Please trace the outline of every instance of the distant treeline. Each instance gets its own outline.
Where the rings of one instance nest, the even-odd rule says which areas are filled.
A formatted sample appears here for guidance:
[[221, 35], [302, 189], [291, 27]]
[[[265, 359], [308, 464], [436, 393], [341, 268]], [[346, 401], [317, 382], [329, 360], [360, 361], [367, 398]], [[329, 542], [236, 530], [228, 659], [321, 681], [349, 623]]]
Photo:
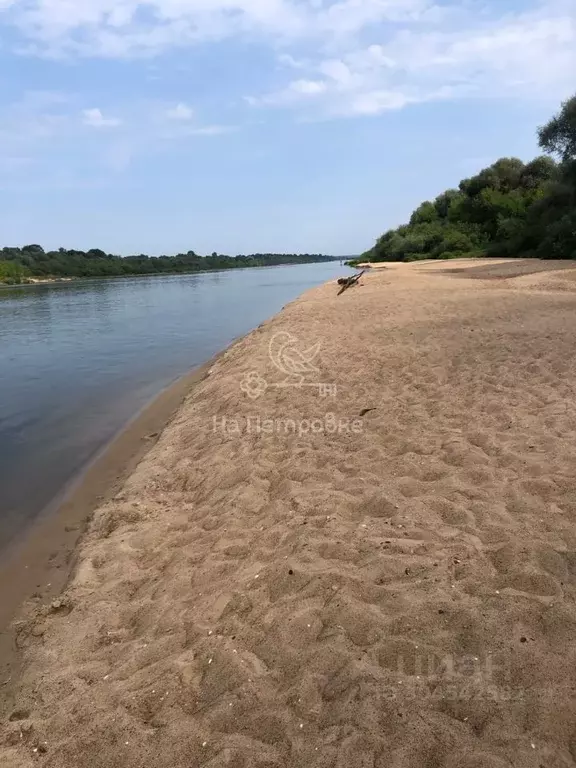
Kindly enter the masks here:
[[468, 256], [537, 257], [548, 259], [576, 259], [576, 95], [562, 105], [561, 111], [547, 124], [538, 130], [539, 144], [542, 150], [557, 157], [557, 161], [548, 156], [541, 156], [526, 164], [515, 158], [501, 159], [472, 178], [461, 181], [458, 189], [447, 190], [433, 201], [424, 202], [412, 215], [409, 223], [387, 232], [378, 239], [375, 246], [361, 256], [359, 261], [405, 261], [452, 258]]
[[139, 275], [178, 274], [238, 268], [299, 264], [330, 261], [335, 257], [318, 254], [261, 254], [230, 256], [214, 253], [210, 256], [200, 256], [192, 251], [174, 256], [151, 257], [143, 254], [123, 257], [106, 253], [98, 248], [85, 251], [61, 249], [54, 251], [46, 251], [39, 245], [32, 244], [20, 248], [6, 247], [0, 250], [0, 282], [16, 284], [26, 282], [28, 278], [49, 278], [96, 277]]

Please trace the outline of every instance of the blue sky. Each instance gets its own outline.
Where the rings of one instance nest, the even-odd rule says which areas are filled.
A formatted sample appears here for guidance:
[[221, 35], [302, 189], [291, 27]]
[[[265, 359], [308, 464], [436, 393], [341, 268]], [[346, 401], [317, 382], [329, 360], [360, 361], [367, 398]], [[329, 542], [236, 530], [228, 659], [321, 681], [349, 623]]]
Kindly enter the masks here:
[[537, 153], [535, 131], [576, 88], [576, 6], [573, 0], [147, 0], [0, 0], [0, 238], [2, 246], [38, 242], [47, 247], [101, 248], [118, 253], [224, 252], [299, 251], [352, 254], [365, 250], [382, 231], [405, 221], [414, 207], [503, 155], [528, 159]]

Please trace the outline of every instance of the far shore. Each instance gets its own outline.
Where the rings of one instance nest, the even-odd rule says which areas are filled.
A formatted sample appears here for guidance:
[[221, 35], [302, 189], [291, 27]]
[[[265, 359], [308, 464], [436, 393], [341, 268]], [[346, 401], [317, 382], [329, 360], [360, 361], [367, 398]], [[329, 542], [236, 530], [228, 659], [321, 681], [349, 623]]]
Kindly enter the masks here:
[[72, 277], [62, 277], [58, 278], [26, 278], [23, 282], [17, 283], [12, 283], [0, 282], [0, 288], [18, 288], [30, 286], [59, 283], [68, 283], [78, 281], [86, 278]]
[[[91, 481], [86, 477], [53, 520], [53, 539], [40, 533], [1, 580], [17, 612], [0, 686], [0, 762], [13, 768], [64, 768], [272, 766], [279, 768], [384, 767], [494, 768], [566, 764], [574, 750], [576, 667], [576, 548], [574, 482], [576, 463], [576, 262], [478, 259], [384, 264], [340, 295], [336, 280], [307, 292], [172, 391], [102, 456]], [[29, 578], [36, 551], [45, 566]], [[29, 595], [35, 577], [43, 593]]]
[[26, 278], [25, 282], [9, 284], [0, 282], [0, 289], [5, 288], [19, 288], [62, 283], [68, 283], [85, 282], [97, 280], [105, 280], [126, 279], [131, 278], [188, 276], [215, 273], [232, 273], [238, 271], [273, 269], [283, 267], [299, 267], [316, 264], [324, 264], [335, 263], [339, 260], [336, 257], [333, 262], [327, 261], [255, 266], [248, 266], [232, 267], [220, 269], [209, 269], [184, 272], [140, 273], [116, 275], [88, 276], [54, 277], [40, 278], [36, 277], [32, 278]]

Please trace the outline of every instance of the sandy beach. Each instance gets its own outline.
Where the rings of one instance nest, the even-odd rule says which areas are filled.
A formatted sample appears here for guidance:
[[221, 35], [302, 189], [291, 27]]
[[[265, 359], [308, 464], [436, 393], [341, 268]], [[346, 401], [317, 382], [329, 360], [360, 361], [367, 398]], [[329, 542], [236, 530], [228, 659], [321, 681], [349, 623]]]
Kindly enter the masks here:
[[12, 768], [444, 768], [566, 768], [576, 765], [576, 375], [576, 263], [472, 260], [389, 265], [366, 272], [359, 285], [338, 296], [335, 282], [310, 291], [220, 355], [134, 470], [99, 507], [75, 551], [73, 575], [62, 594], [27, 599], [14, 626], [14, 643], [23, 663], [17, 679], [1, 680], [0, 765]]

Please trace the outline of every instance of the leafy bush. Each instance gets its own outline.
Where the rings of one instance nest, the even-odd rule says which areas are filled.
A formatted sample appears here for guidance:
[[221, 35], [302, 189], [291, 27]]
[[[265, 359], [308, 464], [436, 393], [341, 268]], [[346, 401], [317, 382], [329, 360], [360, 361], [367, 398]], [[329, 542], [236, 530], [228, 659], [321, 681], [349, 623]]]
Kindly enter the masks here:
[[560, 157], [559, 163], [547, 156], [541, 156], [526, 164], [516, 158], [502, 158], [473, 177], [461, 181], [458, 189], [447, 190], [432, 201], [424, 201], [413, 213], [408, 224], [384, 233], [362, 259], [368, 261], [411, 261], [419, 259], [439, 259], [460, 257], [464, 255], [515, 256], [535, 256], [561, 259], [576, 258], [576, 96], [563, 104], [559, 114], [538, 131], [541, 149]]
[[29, 273], [29, 271], [26, 267], [19, 263], [5, 260], [0, 260], [0, 283], [11, 285], [21, 284]]

